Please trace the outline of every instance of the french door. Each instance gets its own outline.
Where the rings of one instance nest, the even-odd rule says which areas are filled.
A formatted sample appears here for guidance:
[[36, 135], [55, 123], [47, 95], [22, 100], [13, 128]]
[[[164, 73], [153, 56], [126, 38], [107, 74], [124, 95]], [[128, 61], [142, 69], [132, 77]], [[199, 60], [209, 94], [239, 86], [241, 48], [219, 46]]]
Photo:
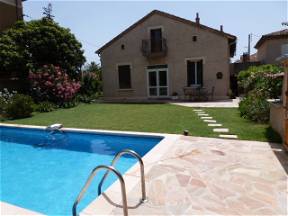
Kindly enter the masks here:
[[169, 95], [168, 88], [168, 69], [166, 68], [159, 68], [157, 69], [149, 69], [147, 70], [148, 76], [148, 96], [151, 97], [166, 97]]

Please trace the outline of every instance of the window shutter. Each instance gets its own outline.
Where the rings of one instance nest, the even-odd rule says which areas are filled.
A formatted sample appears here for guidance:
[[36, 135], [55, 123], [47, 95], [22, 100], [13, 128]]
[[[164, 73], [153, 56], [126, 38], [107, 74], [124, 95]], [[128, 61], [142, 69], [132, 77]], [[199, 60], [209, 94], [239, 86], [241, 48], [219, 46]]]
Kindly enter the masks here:
[[195, 62], [187, 61], [187, 85], [188, 87], [195, 84], [196, 80], [195, 79]]
[[199, 80], [197, 80], [199, 85], [203, 86], [203, 60], [201, 60], [197, 62], [197, 79]]

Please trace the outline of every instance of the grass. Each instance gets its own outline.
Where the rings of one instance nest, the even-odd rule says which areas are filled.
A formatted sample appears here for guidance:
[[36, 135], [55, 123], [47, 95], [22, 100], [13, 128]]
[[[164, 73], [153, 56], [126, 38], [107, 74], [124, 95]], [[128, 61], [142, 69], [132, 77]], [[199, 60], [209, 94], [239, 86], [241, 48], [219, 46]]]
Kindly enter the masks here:
[[[32, 125], [39, 125], [46, 126], [56, 122], [61, 123], [66, 127], [115, 130], [151, 132], [182, 134], [185, 129], [189, 130], [191, 136], [217, 137], [217, 134], [213, 133], [212, 129], [198, 117], [192, 108], [166, 104], [81, 104], [76, 107], [68, 109], [59, 109], [55, 111], [47, 113], [35, 113], [32, 118], [4, 121], [7, 123], [12, 123]], [[269, 126], [265, 124], [257, 124], [243, 119], [239, 117], [238, 109], [230, 108], [211, 108], [205, 110], [224, 126], [230, 128], [231, 132], [237, 134], [240, 139], [279, 142], [279, 138], [272, 130], [270, 136], [268, 136]]]
[[206, 109], [202, 109], [211, 116], [218, 122], [223, 124], [223, 127], [229, 128], [231, 134], [235, 134], [238, 135], [239, 139], [250, 140], [266, 141], [275, 142], [281, 142], [281, 137], [267, 124], [261, 124], [252, 122], [249, 120], [244, 119], [240, 117], [239, 109], [235, 108], [204, 108]]

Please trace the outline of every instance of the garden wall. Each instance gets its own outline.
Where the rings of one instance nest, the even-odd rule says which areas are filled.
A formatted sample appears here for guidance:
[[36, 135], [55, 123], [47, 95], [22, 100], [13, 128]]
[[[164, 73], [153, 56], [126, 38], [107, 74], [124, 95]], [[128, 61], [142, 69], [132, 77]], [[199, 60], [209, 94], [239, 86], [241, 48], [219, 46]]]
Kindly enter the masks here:
[[279, 133], [282, 138], [283, 141], [284, 139], [284, 134], [285, 136], [284, 127], [284, 122], [283, 120], [285, 116], [285, 109], [282, 103], [283, 102], [278, 102], [280, 103], [270, 103], [270, 124], [273, 129], [277, 132]]

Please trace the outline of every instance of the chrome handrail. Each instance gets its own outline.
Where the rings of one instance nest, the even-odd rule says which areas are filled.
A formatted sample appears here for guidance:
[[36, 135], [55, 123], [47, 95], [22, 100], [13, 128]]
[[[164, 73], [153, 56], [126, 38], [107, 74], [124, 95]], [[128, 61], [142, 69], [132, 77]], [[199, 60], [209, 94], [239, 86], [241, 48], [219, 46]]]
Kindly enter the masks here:
[[[138, 159], [139, 165], [140, 165], [141, 177], [141, 181], [142, 197], [140, 201], [143, 203], [147, 201], [146, 191], [145, 184], [144, 168], [144, 164], [142, 159], [140, 155], [134, 151], [129, 149], [125, 149], [117, 153], [112, 161], [111, 165], [113, 168], [115, 164], [119, 159], [120, 157], [126, 154], [132, 155], [133, 156]], [[109, 170], [107, 170], [100, 182], [98, 186], [98, 195], [102, 194], [101, 193], [101, 188], [105, 179], [106, 179], [109, 173]]]
[[117, 176], [120, 182], [121, 186], [122, 197], [123, 207], [123, 212], [124, 216], [128, 216], [128, 211], [127, 200], [125, 184], [124, 180], [120, 172], [119, 172], [112, 166], [100, 165], [93, 169], [86, 182], [84, 186], [81, 190], [74, 203], [73, 206], [72, 210], [73, 216], [77, 216], [77, 206], [78, 204], [82, 199], [87, 190], [91, 183], [97, 172], [102, 169], [106, 169], [108, 173], [111, 171]]

